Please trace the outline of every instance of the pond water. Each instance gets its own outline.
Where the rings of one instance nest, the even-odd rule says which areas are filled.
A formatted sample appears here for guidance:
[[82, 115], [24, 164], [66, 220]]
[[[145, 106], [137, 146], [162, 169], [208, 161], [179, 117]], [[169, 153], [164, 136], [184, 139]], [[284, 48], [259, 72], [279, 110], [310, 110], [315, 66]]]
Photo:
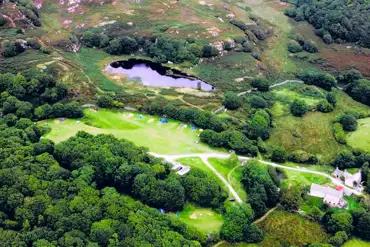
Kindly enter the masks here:
[[104, 71], [108, 73], [119, 74], [126, 74], [130, 78], [140, 78], [141, 82], [146, 86], [155, 87], [185, 87], [199, 89], [206, 91], [216, 90], [212, 85], [206, 83], [194, 77], [189, 76], [182, 72], [178, 70], [167, 67], [160, 64], [145, 60], [135, 59], [128, 59], [130, 60], [114, 62], [107, 66]]

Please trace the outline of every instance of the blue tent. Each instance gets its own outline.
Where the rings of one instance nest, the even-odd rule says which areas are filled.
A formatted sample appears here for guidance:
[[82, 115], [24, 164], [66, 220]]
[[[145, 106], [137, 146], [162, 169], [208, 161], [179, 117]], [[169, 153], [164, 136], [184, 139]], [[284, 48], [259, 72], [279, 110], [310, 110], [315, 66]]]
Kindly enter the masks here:
[[196, 127], [192, 125], [191, 128], [191, 130], [197, 130], [197, 128]]
[[143, 117], [144, 116], [140, 115], [139, 114], [138, 119], [142, 119]]
[[176, 216], [178, 217], [179, 216], [179, 212], [176, 212]]
[[168, 123], [168, 119], [164, 118], [161, 118], [160, 121], [160, 123]]
[[161, 208], [157, 210], [161, 213], [165, 213], [164, 209], [161, 209]]

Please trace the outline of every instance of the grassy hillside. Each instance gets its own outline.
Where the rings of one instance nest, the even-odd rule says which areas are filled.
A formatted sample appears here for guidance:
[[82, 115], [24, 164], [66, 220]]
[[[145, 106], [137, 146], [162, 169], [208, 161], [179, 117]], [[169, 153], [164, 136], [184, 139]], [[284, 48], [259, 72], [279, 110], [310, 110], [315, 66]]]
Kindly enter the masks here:
[[[296, 93], [300, 88], [308, 86], [302, 85], [294, 89], [278, 88], [272, 91], [276, 95], [284, 95], [284, 98], [277, 98], [278, 100], [275, 104], [272, 110], [274, 116], [273, 121], [274, 125], [271, 136], [268, 143], [285, 147], [288, 151], [292, 151], [301, 149], [311, 153], [316, 154], [324, 161], [328, 161], [342, 150], [347, 148], [346, 146], [338, 143], [335, 139], [332, 133], [332, 123], [337, 115], [341, 114], [346, 110], [351, 109], [367, 113], [370, 112], [369, 107], [355, 101], [345, 93], [340, 91], [336, 91], [338, 102], [333, 112], [328, 113], [314, 112], [309, 112], [302, 118], [292, 116], [289, 111], [289, 105], [297, 96], [313, 106], [323, 97], [319, 95], [314, 97]], [[317, 89], [325, 95], [327, 93], [321, 89]]]
[[266, 235], [264, 240], [260, 244], [261, 247], [268, 247], [272, 246], [277, 247], [289, 245], [303, 246], [308, 243], [319, 242], [323, 242], [327, 239], [327, 235], [319, 224], [310, 221], [297, 214], [288, 213], [283, 211], [276, 211], [271, 214], [263, 221], [259, 225], [264, 231]]

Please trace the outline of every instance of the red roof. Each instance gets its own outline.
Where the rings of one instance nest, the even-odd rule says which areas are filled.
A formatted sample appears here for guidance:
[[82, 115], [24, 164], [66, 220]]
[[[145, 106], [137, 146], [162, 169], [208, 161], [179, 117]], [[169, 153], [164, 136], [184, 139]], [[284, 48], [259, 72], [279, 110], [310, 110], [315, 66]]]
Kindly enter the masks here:
[[344, 187], [339, 185], [336, 187], [337, 192], [338, 191], [340, 191], [344, 189]]

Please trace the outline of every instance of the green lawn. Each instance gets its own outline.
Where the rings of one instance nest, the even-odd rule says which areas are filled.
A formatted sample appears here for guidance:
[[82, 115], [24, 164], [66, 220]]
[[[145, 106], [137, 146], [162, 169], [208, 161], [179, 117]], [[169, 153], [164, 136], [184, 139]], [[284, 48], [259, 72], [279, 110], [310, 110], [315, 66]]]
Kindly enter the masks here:
[[[314, 174], [304, 172], [300, 172], [292, 170], [284, 169], [280, 169], [280, 170], [284, 175], [284, 179], [281, 180], [281, 186], [279, 186], [283, 189], [287, 189], [290, 185], [299, 185], [297, 184], [304, 185], [310, 187], [312, 183], [315, 183], [323, 185], [326, 184], [331, 184], [331, 183], [330, 179], [326, 178], [326, 177]], [[319, 165], [314, 165], [298, 164], [291, 162], [287, 162], [283, 165], [296, 168], [298, 167], [303, 168], [308, 170], [317, 171], [323, 172], [328, 174], [332, 173], [333, 169], [331, 166]]]
[[[170, 120], [165, 124], [160, 124], [158, 117], [143, 114], [119, 111], [100, 109], [98, 112], [86, 110], [84, 111], [85, 115], [83, 118], [79, 119], [80, 123], [78, 125], [76, 119], [68, 119], [61, 121], [57, 119], [43, 121], [38, 124], [49, 124], [52, 129], [52, 131], [44, 136], [50, 139], [57, 143], [66, 140], [70, 137], [75, 135], [79, 131], [85, 131], [94, 134], [112, 134], [118, 138], [123, 138], [134, 142], [136, 145], [148, 147], [150, 151], [162, 154], [172, 154], [195, 153], [213, 152], [214, 150], [203, 144], [195, 144], [199, 140], [198, 136], [198, 131], [191, 130], [189, 125], [185, 128], [180, 127], [181, 122]], [[139, 120], [139, 115], [144, 116]]]
[[321, 176], [313, 174], [295, 171], [286, 169], [282, 169], [286, 178], [281, 181], [281, 185], [282, 189], [285, 189], [289, 187], [289, 184], [294, 185], [298, 185], [298, 184], [302, 185], [311, 186], [312, 183], [320, 184], [322, 185], [326, 184], [330, 184], [331, 182], [328, 178]]
[[355, 238], [353, 238], [349, 240], [341, 247], [370, 247], [370, 242], [368, 242]]
[[363, 119], [359, 119], [358, 122], [358, 126], [357, 130], [348, 134], [347, 139], [347, 143], [351, 146], [357, 149], [358, 148], [370, 152], [370, 118], [365, 118]]
[[348, 203], [348, 207], [350, 208], [348, 208], [351, 212], [351, 210], [356, 209], [361, 207], [360, 204], [361, 203], [357, 201], [357, 197], [353, 196], [346, 196], [344, 197], [346, 202]]
[[297, 214], [280, 211], [274, 211], [263, 221], [258, 224], [261, 227], [265, 234], [265, 238], [260, 244], [261, 247], [280, 247], [293, 245], [301, 247], [314, 242], [324, 242], [328, 237], [323, 228], [317, 223], [312, 222]]
[[185, 223], [189, 225], [193, 226], [203, 233], [215, 232], [219, 232], [224, 220], [222, 215], [217, 213], [210, 209], [196, 207], [196, 206], [189, 204], [187, 204], [182, 212], [179, 213], [179, 219]]

